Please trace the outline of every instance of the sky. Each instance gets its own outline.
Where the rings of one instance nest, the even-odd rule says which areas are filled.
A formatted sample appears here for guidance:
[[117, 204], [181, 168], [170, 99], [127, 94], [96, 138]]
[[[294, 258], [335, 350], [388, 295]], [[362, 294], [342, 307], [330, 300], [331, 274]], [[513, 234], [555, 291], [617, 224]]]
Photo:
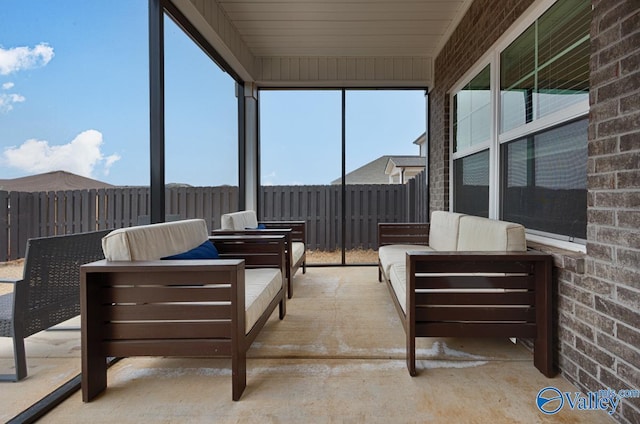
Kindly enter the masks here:
[[[59, 170], [63, 170], [116, 185], [149, 185], [148, 1], [142, 0], [0, 0], [0, 180]], [[170, 19], [165, 18], [165, 131], [166, 181], [201, 186], [237, 184], [237, 105], [234, 80], [218, 68]], [[329, 91], [264, 91], [260, 92], [261, 180], [263, 184], [328, 184], [341, 175], [341, 91]], [[348, 91], [346, 104], [347, 138], [347, 172], [383, 155], [418, 154], [418, 147], [411, 143], [425, 130], [425, 102], [424, 91]], [[298, 161], [286, 160], [296, 156]]]

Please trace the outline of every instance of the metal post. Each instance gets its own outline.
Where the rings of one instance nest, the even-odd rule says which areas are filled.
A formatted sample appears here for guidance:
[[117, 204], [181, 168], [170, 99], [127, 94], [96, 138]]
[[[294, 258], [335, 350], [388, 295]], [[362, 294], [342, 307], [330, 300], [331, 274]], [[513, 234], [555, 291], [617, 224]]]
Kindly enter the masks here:
[[341, 105], [342, 111], [342, 169], [342, 194], [341, 192], [342, 199], [341, 222], [342, 222], [341, 241], [341, 264], [346, 265], [346, 222], [347, 224], [346, 215], [346, 142], [346, 91], [342, 88], [342, 101]]
[[236, 83], [236, 93], [238, 104], [238, 173], [238, 199], [237, 210], [244, 210], [246, 207], [246, 168], [247, 164], [246, 155], [246, 139], [245, 118], [246, 114], [245, 107], [245, 93], [244, 84]]
[[165, 137], [164, 126], [165, 122], [164, 107], [164, 10], [162, 0], [149, 0], [149, 66], [150, 100], [150, 223], [156, 223], [165, 221]]

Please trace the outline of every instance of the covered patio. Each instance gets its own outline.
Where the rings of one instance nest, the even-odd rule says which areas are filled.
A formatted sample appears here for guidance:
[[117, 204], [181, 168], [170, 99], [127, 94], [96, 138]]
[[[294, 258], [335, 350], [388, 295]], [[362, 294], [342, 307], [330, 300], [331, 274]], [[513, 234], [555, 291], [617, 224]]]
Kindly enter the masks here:
[[[299, 289], [283, 322], [272, 317], [249, 352], [247, 392], [239, 403], [230, 401], [228, 367], [225, 360], [141, 358], [120, 360], [109, 370], [109, 389], [94, 402], [83, 404], [77, 392], [42, 418], [42, 422], [175, 422], [426, 422], [640, 422], [640, 397], [624, 398], [614, 413], [565, 407], [556, 415], [544, 415], [536, 405], [536, 395], [547, 386], [559, 391], [586, 394], [608, 389], [635, 391], [640, 387], [640, 177], [640, 66], [640, 6], [634, 1], [565, 0], [347, 1], [149, 0], [151, 222], [165, 221], [164, 94], [163, 21], [168, 15], [237, 83], [238, 119], [239, 151], [239, 209], [261, 210], [259, 109], [261, 89], [394, 88], [427, 90], [427, 211], [447, 210], [521, 222], [527, 227], [527, 246], [553, 256], [555, 363], [560, 375], [548, 380], [531, 365], [530, 340], [421, 339], [418, 344], [419, 376], [411, 378], [404, 367], [404, 333], [384, 285], [377, 283], [375, 267], [310, 268], [307, 275], [297, 275]], [[50, 367], [43, 358], [58, 355], [79, 368], [79, 334], [46, 333], [31, 340], [36, 346], [28, 381], [0, 386], [5, 420], [20, 412], [42, 388], [39, 376], [54, 386], [75, 371]], [[480, 94], [478, 106], [460, 113], [462, 100]]]
[[[230, 394], [231, 377], [228, 359], [177, 358], [125, 358], [109, 369], [109, 385], [105, 393], [91, 403], [82, 403], [80, 391], [75, 393], [42, 418], [39, 422], [81, 423], [200, 422], [236, 423], [241, 422], [348, 422], [377, 423], [400, 422], [547, 422], [535, 405], [535, 395], [549, 385], [571, 393], [578, 389], [561, 376], [548, 380], [533, 365], [530, 351], [505, 339], [473, 339], [439, 338], [418, 340], [418, 377], [410, 377], [406, 369], [404, 353], [404, 332], [384, 283], [378, 283], [376, 267], [329, 267], [311, 269], [297, 277], [296, 296], [288, 304], [287, 318], [280, 322], [274, 314], [249, 351], [247, 388], [240, 402], [232, 402]], [[2, 385], [1, 420], [7, 421], [54, 388], [79, 372], [80, 332], [50, 332], [31, 337], [27, 345], [30, 377], [18, 384]], [[572, 411], [562, 411], [563, 423], [593, 423], [607, 421], [607, 412]], [[10, 362], [11, 346], [2, 339], [0, 362]]]

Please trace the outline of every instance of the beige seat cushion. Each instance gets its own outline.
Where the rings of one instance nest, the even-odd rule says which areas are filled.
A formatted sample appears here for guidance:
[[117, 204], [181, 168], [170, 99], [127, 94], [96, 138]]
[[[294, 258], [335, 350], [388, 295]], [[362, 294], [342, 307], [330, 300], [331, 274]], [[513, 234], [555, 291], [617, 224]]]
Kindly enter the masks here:
[[391, 285], [395, 293], [400, 305], [405, 313], [406, 315], [406, 288], [407, 284], [406, 277], [406, 264], [395, 263], [391, 266], [388, 274], [390, 279]]
[[457, 251], [526, 251], [526, 243], [525, 228], [520, 224], [467, 215], [460, 218]]
[[406, 265], [406, 253], [409, 251], [425, 251], [434, 250], [429, 246], [421, 245], [399, 244], [394, 245], [387, 245], [379, 247], [378, 252], [378, 256], [384, 272], [387, 277], [390, 275], [390, 267], [395, 264], [399, 264]]
[[283, 286], [283, 278], [280, 270], [271, 268], [261, 268], [257, 269], [245, 269], [245, 332], [248, 334], [251, 329]]
[[294, 264], [298, 262], [305, 252], [305, 244], [302, 242], [292, 242], [292, 252], [293, 264]]
[[221, 230], [239, 230], [252, 229], [257, 228], [258, 224], [256, 212], [252, 210], [248, 210], [231, 213], [223, 214], [221, 217]]
[[456, 251], [457, 247], [459, 230], [459, 223], [464, 214], [442, 211], [432, 211], [429, 231], [429, 246], [433, 249], [439, 251]]
[[206, 223], [202, 218], [139, 226], [117, 229], [106, 235], [102, 240], [102, 247], [106, 259], [110, 261], [134, 261], [157, 260], [164, 257], [185, 252], [198, 246], [208, 239], [208, 235]]

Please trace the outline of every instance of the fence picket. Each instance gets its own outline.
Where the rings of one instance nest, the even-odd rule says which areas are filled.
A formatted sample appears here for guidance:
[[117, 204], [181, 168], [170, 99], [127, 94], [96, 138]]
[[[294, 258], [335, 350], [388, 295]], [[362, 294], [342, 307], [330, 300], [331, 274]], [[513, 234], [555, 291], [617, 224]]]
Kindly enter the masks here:
[[5, 191], [0, 191], [0, 242], [6, 240], [6, 249], [4, 244], [0, 245], [0, 246], [4, 247], [0, 251], [0, 261], [4, 262], [10, 259], [10, 253], [8, 244], [9, 238], [10, 218], [9, 197], [9, 193]]

